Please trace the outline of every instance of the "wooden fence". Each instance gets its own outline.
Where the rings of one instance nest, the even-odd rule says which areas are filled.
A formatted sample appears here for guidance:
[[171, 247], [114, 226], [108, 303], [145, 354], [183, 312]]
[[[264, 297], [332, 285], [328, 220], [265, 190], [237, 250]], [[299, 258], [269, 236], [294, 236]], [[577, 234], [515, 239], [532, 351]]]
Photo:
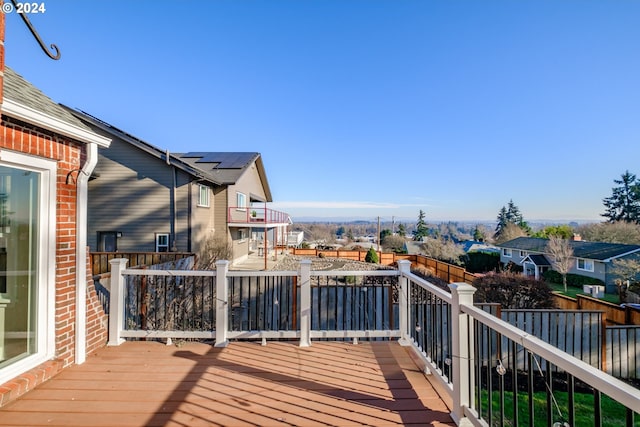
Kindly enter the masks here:
[[630, 307], [624, 307], [601, 300], [587, 295], [577, 295], [576, 298], [569, 297], [556, 292], [554, 292], [554, 300], [557, 308], [561, 309], [576, 310], [595, 310], [604, 312], [606, 321], [610, 325], [640, 325], [640, 310]]
[[[467, 272], [463, 267], [457, 266], [440, 261], [421, 255], [398, 254], [391, 252], [385, 252], [377, 251], [380, 264], [387, 265], [391, 265], [400, 260], [408, 260], [412, 263], [412, 267], [421, 267], [428, 270], [435, 276], [450, 283], [457, 282], [463, 282], [471, 284], [477, 276], [475, 274]], [[364, 262], [368, 251], [346, 250], [326, 250], [290, 248], [290, 254], [300, 256], [341, 258], [356, 261]]]
[[141, 266], [149, 266], [174, 261], [196, 255], [189, 252], [91, 252], [92, 275], [97, 275], [109, 272], [109, 260], [116, 258], [128, 258], [128, 267]]

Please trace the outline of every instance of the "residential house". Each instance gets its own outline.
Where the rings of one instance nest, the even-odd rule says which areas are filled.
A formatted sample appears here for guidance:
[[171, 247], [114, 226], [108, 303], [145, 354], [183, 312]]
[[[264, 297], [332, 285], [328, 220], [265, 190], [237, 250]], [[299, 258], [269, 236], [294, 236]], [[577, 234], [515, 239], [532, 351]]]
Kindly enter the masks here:
[[273, 248], [274, 243], [286, 244], [286, 227], [291, 223], [287, 214], [269, 209], [266, 204], [273, 200], [261, 155], [255, 152], [201, 152], [169, 153], [82, 111], [67, 109], [95, 132], [113, 140], [109, 148], [99, 149], [99, 160], [89, 184], [89, 213], [88, 242], [92, 251], [117, 252], [154, 252], [181, 251], [198, 253], [209, 238], [217, 238], [233, 247], [233, 262], [243, 261], [250, 252]]
[[[612, 262], [617, 259], [639, 256], [640, 252], [640, 245], [633, 245], [583, 241], [578, 238], [569, 241], [576, 261], [569, 273], [582, 275], [602, 280], [606, 286], [606, 292], [616, 292], [615, 276]], [[518, 237], [518, 238], [496, 245], [501, 249], [500, 260], [503, 265], [510, 263], [523, 267], [523, 274], [537, 278], [541, 277], [544, 272], [553, 268], [553, 259], [548, 253], [547, 249], [548, 239], [527, 237]]]
[[[97, 134], [2, 62], [5, 55], [0, 53], [0, 93], [2, 116], [0, 128], [0, 406], [32, 388], [65, 366], [84, 362], [87, 354], [106, 343], [106, 319], [95, 294], [88, 268], [86, 237], [88, 180], [97, 160], [98, 147], [107, 148], [110, 142], [109, 138]], [[0, 19], [0, 49], [3, 49], [4, 29], [4, 14]]]

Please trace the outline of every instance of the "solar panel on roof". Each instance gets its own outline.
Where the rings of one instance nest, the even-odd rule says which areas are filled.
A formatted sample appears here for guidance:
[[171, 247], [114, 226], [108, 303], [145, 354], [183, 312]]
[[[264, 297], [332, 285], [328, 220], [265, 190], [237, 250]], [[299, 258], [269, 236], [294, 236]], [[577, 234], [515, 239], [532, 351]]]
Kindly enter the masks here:
[[253, 155], [252, 153], [201, 153], [204, 155], [195, 163], [219, 163], [218, 167], [221, 168], [235, 169], [244, 167], [251, 159]]

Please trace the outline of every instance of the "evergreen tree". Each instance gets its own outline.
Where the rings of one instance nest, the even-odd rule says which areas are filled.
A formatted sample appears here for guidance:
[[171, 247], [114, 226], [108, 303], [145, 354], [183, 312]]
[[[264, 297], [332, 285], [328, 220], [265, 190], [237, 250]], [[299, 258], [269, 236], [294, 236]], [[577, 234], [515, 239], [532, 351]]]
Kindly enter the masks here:
[[425, 221], [425, 212], [422, 210], [420, 210], [417, 225], [416, 223], [416, 228], [413, 232], [413, 239], [416, 241], [422, 240], [422, 238], [428, 236], [429, 230]]
[[405, 228], [404, 224], [399, 224], [398, 229], [398, 235], [402, 236], [403, 238], [406, 234], [406, 226]]
[[524, 219], [522, 214], [519, 209], [511, 199], [507, 206], [502, 207], [497, 217], [497, 224], [494, 236], [494, 240], [501, 240], [500, 238], [509, 224], [511, 224], [516, 226], [523, 230], [524, 234], [531, 234], [531, 228]]
[[507, 221], [517, 225], [520, 225], [523, 221], [523, 217], [518, 207], [514, 204], [513, 200], [510, 200], [507, 206], [506, 213]]
[[365, 262], [372, 263], [378, 263], [379, 260], [378, 255], [376, 251], [372, 246], [368, 251], [365, 257]]
[[608, 222], [613, 222], [620, 221], [640, 223], [640, 184], [637, 179], [635, 174], [630, 173], [628, 170], [621, 175], [621, 179], [613, 181], [620, 186], [612, 188], [612, 196], [603, 199], [603, 203], [606, 209], [602, 216], [608, 218]]
[[484, 242], [484, 241], [486, 237], [484, 231], [480, 229], [480, 228], [477, 224], [474, 229], [473, 238], [475, 241]]
[[508, 218], [507, 210], [505, 206], [503, 206], [500, 210], [498, 215], [497, 218], [497, 225], [495, 231], [494, 236], [499, 236], [507, 225], [509, 223]]

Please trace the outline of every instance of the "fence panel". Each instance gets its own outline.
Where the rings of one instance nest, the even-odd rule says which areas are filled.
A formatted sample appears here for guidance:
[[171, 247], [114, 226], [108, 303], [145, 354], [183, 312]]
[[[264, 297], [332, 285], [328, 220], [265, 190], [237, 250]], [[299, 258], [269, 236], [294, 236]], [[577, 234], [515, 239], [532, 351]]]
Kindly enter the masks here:
[[149, 266], [177, 260], [189, 257], [194, 257], [196, 254], [186, 252], [104, 252], [93, 252], [89, 255], [91, 256], [92, 274], [96, 275], [108, 273], [110, 268], [109, 261], [116, 258], [127, 258], [129, 268], [137, 266]]
[[[602, 352], [603, 313], [598, 311], [582, 311], [572, 310], [568, 311], [554, 310], [502, 310], [502, 320], [566, 352], [596, 368], [601, 369], [603, 365]], [[527, 361], [524, 357], [524, 353], [520, 353], [515, 359], [508, 353], [511, 347], [503, 343], [502, 350], [507, 353], [503, 360], [516, 360], [518, 369], [528, 369]]]
[[640, 340], [640, 326], [634, 325], [628, 326], [611, 326], [606, 328], [606, 372], [613, 376], [624, 379], [640, 379]]

